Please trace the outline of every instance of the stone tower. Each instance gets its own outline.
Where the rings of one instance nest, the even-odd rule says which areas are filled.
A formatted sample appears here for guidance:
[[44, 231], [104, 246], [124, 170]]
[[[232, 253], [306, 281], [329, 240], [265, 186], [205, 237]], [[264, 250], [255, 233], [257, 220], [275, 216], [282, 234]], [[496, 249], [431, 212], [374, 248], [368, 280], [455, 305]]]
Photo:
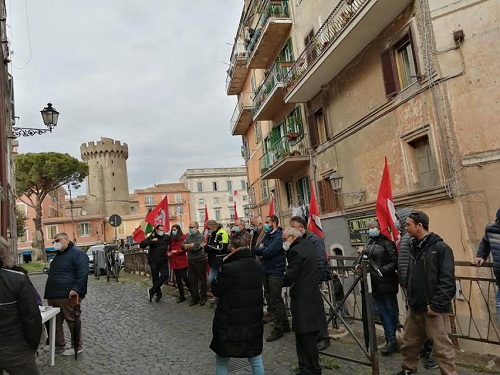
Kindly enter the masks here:
[[103, 215], [107, 217], [113, 214], [126, 215], [130, 213], [129, 195], [127, 169], [126, 161], [128, 157], [128, 147], [126, 143], [122, 144], [118, 141], [108, 138], [101, 137], [101, 141], [85, 143], [81, 145], [81, 159], [86, 162], [89, 168], [89, 174], [87, 178], [87, 196], [82, 208], [82, 215]]

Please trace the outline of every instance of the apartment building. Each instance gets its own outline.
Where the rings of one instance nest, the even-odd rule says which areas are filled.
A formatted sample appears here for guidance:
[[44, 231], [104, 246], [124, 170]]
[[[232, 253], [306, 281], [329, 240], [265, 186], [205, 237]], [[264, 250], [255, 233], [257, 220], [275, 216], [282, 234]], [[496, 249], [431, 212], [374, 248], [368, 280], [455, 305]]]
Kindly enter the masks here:
[[189, 169], [181, 176], [180, 181], [186, 185], [191, 193], [190, 208], [191, 218], [201, 224], [205, 222], [205, 206], [208, 214], [208, 219], [212, 219], [222, 224], [226, 229], [235, 219], [235, 207], [239, 218], [249, 218], [246, 171], [244, 167], [236, 167], [232, 168], [221, 168]]
[[[492, 221], [499, 205], [500, 129], [496, 124], [500, 90], [496, 79], [499, 69], [496, 58], [500, 53], [498, 18], [498, 3], [494, 0], [315, 0], [309, 1], [292, 0], [288, 1], [246, 1], [237, 33], [228, 77], [227, 94], [239, 96], [231, 126], [232, 135], [241, 135], [250, 188], [257, 192], [252, 208], [262, 201], [262, 186], [271, 189], [276, 199], [277, 211], [285, 222], [293, 207], [307, 201], [309, 180], [313, 182], [318, 197], [326, 245], [337, 254], [352, 254], [356, 245], [366, 238], [366, 222], [375, 215], [375, 205], [385, 158], [389, 163], [395, 206], [426, 210], [431, 219], [431, 230], [439, 233], [454, 250], [456, 260], [468, 261], [473, 257], [487, 222]], [[465, 268], [458, 268], [457, 273], [463, 275], [475, 272]]]

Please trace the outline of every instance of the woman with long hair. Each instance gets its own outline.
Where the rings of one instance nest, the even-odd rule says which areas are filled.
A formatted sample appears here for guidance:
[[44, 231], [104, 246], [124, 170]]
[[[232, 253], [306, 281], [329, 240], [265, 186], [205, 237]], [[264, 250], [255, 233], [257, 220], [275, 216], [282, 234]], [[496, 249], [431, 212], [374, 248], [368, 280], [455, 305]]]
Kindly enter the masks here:
[[184, 282], [189, 290], [191, 286], [187, 274], [187, 272], [189, 265], [187, 254], [187, 250], [182, 249], [182, 244], [186, 238], [186, 235], [184, 235], [180, 226], [176, 224], [174, 224], [171, 229], [170, 236], [171, 240], [170, 247], [167, 254], [170, 259], [170, 266], [174, 273], [176, 282], [179, 292], [179, 297], [176, 303], [180, 303], [186, 300], [184, 293]]

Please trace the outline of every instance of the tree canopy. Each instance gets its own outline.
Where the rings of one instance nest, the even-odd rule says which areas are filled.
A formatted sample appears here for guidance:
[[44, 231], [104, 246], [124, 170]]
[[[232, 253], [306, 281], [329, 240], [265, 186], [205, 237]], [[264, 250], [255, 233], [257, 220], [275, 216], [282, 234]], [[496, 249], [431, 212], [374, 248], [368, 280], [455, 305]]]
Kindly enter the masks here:
[[48, 193], [64, 185], [81, 183], [88, 174], [88, 167], [86, 163], [80, 161], [66, 153], [47, 152], [41, 153], [32, 153], [20, 154], [15, 158], [16, 172], [16, 188], [18, 196], [25, 195], [29, 198], [34, 194], [41, 202]]

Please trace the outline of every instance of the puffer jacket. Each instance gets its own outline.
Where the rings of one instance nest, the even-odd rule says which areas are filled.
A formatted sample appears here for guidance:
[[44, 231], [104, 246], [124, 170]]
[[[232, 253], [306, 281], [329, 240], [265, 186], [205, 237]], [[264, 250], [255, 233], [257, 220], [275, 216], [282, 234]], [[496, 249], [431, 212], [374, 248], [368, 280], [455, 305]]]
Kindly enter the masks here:
[[42, 323], [40, 311], [35, 298], [35, 290], [28, 277], [24, 274], [20, 272], [4, 269], [0, 269], [0, 348], [10, 347], [19, 345], [26, 344], [35, 351], [39, 344], [42, 331]]
[[407, 303], [411, 310], [417, 312], [425, 312], [429, 305], [433, 311], [441, 313], [447, 313], [452, 311], [452, 301], [455, 295], [456, 291], [454, 268], [454, 258], [452, 249], [447, 245], [439, 235], [431, 232], [425, 237], [419, 241], [413, 237], [410, 243], [411, 248], [408, 272]]
[[80, 248], [76, 246], [70, 241], [67, 248], [63, 251], [57, 251], [55, 256], [52, 260], [48, 277], [45, 288], [44, 298], [51, 299], [68, 298], [71, 290], [76, 291], [80, 298], [84, 298], [87, 292], [87, 286], [89, 267], [89, 258]]
[[254, 250], [256, 255], [261, 257], [261, 264], [264, 275], [274, 275], [283, 276], [286, 264], [285, 259], [285, 252], [283, 248], [282, 229], [278, 227], [274, 231], [267, 234], [263, 242], [264, 247], [256, 247]]
[[255, 259], [253, 254], [249, 248], [240, 248], [224, 258], [223, 264], [220, 272], [211, 285], [212, 293], [219, 298], [212, 325], [213, 337], [210, 347], [217, 355], [225, 357], [248, 358], [261, 354], [263, 346], [263, 307], [262, 274], [261, 267]]
[[496, 279], [496, 283], [500, 289], [500, 222], [497, 221], [486, 226], [484, 235], [478, 249], [477, 256], [478, 258], [482, 258], [486, 260], [491, 252], [493, 260], [493, 268]]
[[390, 295], [396, 295], [398, 292], [397, 265], [397, 256], [395, 244], [384, 236], [381, 233], [379, 236], [369, 239], [365, 247], [363, 255], [368, 255], [369, 269], [371, 277], [374, 298]]
[[399, 245], [398, 262], [398, 270], [397, 268], [399, 282], [402, 287], [405, 288], [407, 287], [407, 274], [408, 266], [410, 255], [410, 241], [411, 237], [405, 229], [406, 220], [409, 215], [413, 210], [409, 208], [401, 208], [396, 210], [396, 213], [399, 217], [401, 221], [401, 230], [400, 228], [401, 237]]

